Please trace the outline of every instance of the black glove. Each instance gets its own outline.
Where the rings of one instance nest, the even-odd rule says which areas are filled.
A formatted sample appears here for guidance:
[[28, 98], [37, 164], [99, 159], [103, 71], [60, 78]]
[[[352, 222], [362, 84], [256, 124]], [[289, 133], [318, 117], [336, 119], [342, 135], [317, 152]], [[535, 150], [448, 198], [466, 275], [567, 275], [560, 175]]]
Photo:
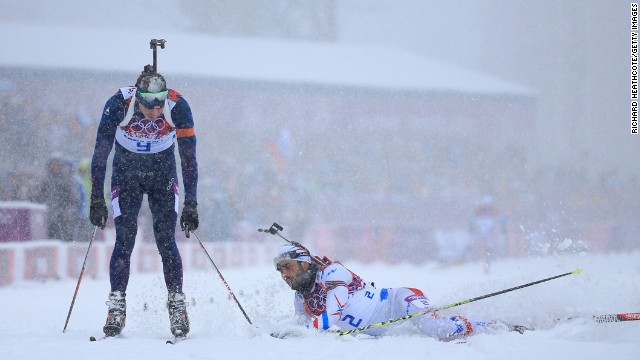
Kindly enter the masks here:
[[180, 220], [181, 229], [185, 232], [186, 237], [189, 238], [191, 231], [195, 231], [199, 226], [199, 222], [197, 210], [197, 204], [189, 203], [184, 205], [182, 213]]
[[92, 198], [91, 200], [89, 217], [92, 224], [101, 228], [103, 230], [106, 224], [108, 215], [108, 211], [105, 202], [103, 198]]

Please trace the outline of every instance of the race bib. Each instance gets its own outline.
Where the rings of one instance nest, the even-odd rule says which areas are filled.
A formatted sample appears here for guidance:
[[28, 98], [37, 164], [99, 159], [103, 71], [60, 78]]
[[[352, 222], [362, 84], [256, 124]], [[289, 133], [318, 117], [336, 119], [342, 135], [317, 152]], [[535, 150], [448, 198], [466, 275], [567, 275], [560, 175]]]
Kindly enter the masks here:
[[118, 143], [131, 152], [140, 153], [157, 153], [167, 149], [172, 146], [176, 138], [176, 131], [165, 119], [159, 118], [155, 120], [139, 119], [133, 118], [127, 125], [118, 127], [115, 136]]

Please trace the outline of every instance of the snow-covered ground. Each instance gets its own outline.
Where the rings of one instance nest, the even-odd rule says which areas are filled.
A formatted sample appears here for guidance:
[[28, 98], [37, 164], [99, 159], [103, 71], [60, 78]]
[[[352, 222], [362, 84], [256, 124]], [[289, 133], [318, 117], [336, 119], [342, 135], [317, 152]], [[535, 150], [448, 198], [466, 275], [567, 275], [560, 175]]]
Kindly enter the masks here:
[[263, 360], [304, 359], [412, 358], [431, 359], [637, 359], [640, 355], [640, 321], [598, 324], [579, 319], [554, 325], [554, 319], [583, 314], [603, 314], [640, 311], [640, 251], [629, 254], [551, 256], [542, 258], [514, 259], [497, 262], [489, 274], [483, 273], [480, 263], [444, 268], [436, 264], [414, 265], [396, 265], [345, 263], [347, 267], [378, 286], [409, 286], [422, 288], [435, 304], [444, 305], [582, 268], [584, 272], [446, 310], [446, 314], [460, 314], [487, 319], [497, 318], [538, 328], [522, 335], [510, 332], [478, 335], [461, 344], [444, 343], [412, 333], [409, 324], [397, 326], [396, 335], [375, 339], [360, 339], [330, 335], [314, 335], [288, 339], [275, 339], [268, 334], [292, 314], [292, 294], [273, 268], [220, 269], [255, 326], [250, 326], [214, 271], [185, 273], [185, 291], [191, 303], [189, 309], [192, 329], [188, 340], [174, 346], [164, 344], [170, 336], [167, 311], [164, 306], [166, 295], [161, 275], [133, 274], [129, 285], [127, 325], [121, 338], [89, 343], [89, 336], [100, 336], [106, 313], [105, 301], [109, 287], [107, 278], [83, 279], [66, 333], [62, 331], [76, 284], [74, 279], [45, 282], [23, 282], [0, 289], [0, 359], [92, 359], [259, 359]]

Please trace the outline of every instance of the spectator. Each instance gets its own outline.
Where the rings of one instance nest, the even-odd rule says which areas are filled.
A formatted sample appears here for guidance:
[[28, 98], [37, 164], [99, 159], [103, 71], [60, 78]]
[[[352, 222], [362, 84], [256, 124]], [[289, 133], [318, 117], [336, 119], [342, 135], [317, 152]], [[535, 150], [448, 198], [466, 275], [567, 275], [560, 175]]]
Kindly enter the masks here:
[[234, 212], [227, 202], [224, 195], [218, 193], [213, 195], [213, 198], [209, 199], [205, 218], [208, 219], [203, 229], [207, 235], [207, 239], [211, 241], [229, 241], [233, 239], [233, 231], [236, 221]]
[[470, 230], [472, 238], [472, 254], [474, 258], [484, 261], [485, 272], [489, 272], [492, 260], [505, 255], [506, 251], [506, 229], [504, 217], [495, 205], [492, 197], [487, 194], [481, 201], [476, 208], [470, 222]]
[[80, 214], [79, 210], [82, 206], [82, 196], [79, 190], [77, 178], [73, 175], [73, 167], [71, 162], [57, 156], [50, 159], [47, 164], [45, 177], [40, 186], [36, 196], [35, 201], [47, 205], [48, 211], [48, 237], [51, 239], [59, 239], [65, 241], [74, 241], [74, 229], [78, 226], [80, 218]]
[[2, 188], [0, 200], [5, 201], [14, 201], [27, 200], [20, 197], [21, 182], [19, 177], [16, 171], [10, 171], [6, 176], [2, 184]]

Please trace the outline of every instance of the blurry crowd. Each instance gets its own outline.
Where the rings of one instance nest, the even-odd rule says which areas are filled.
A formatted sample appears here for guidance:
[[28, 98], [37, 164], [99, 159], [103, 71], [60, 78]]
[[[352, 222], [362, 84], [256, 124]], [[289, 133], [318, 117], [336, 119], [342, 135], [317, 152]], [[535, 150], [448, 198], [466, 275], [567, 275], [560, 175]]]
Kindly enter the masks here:
[[[292, 239], [303, 239], [310, 228], [317, 225], [331, 227], [364, 222], [383, 224], [385, 220], [398, 222], [421, 223], [426, 230], [434, 231], [443, 228], [470, 228], [469, 219], [477, 215], [483, 194], [492, 193], [500, 212], [500, 227], [515, 226], [531, 235], [532, 241], [540, 236], [555, 237], [562, 240], [563, 236], [576, 238], [582, 228], [599, 222], [609, 227], [608, 236], [614, 239], [615, 247], [625, 248], [631, 246], [634, 220], [631, 214], [638, 213], [638, 204], [631, 200], [639, 197], [636, 179], [626, 177], [615, 171], [604, 173], [595, 181], [576, 184], [575, 178], [581, 173], [567, 174], [568, 170], [535, 172], [531, 175], [500, 173], [496, 170], [494, 178], [475, 177], [462, 171], [468, 164], [461, 160], [445, 158], [441, 164], [428, 163], [428, 171], [421, 171], [414, 165], [428, 156], [414, 153], [414, 158], [404, 158], [405, 164], [395, 164], [395, 171], [377, 172], [372, 169], [353, 174], [349, 169], [356, 167], [361, 155], [354, 152], [352, 159], [344, 154], [335, 159], [324, 158], [314, 164], [292, 164], [285, 170], [272, 161], [239, 164], [229, 156], [215, 156], [201, 160], [199, 193], [202, 239], [209, 241], [242, 241], [263, 239], [265, 235], [255, 231], [276, 222], [287, 225], [286, 232]], [[0, 190], [0, 201], [27, 201], [45, 204], [49, 207], [49, 237], [69, 241], [87, 241], [88, 211], [87, 201], [90, 191], [90, 161], [87, 157], [76, 160], [69, 156], [52, 154], [42, 167], [26, 166], [4, 172]], [[476, 226], [477, 231], [488, 223], [480, 221]], [[140, 216], [147, 219], [151, 216], [143, 211]], [[467, 166], [467, 171], [478, 174]], [[375, 212], [379, 205], [382, 212]]]
[[[638, 178], [613, 168], [594, 174], [587, 164], [570, 164], [555, 168], [533, 165], [525, 150], [514, 145], [473, 143], [464, 139], [440, 138], [416, 131], [389, 137], [387, 131], [359, 135], [360, 129], [328, 130], [330, 134], [294, 133], [286, 146], [278, 143], [278, 133], [268, 134], [258, 139], [216, 129], [210, 134], [201, 134], [199, 146], [218, 144], [199, 153], [199, 205], [202, 239], [209, 241], [243, 241], [265, 239], [256, 229], [267, 227], [274, 221], [284, 225], [287, 236], [301, 241], [312, 227], [377, 226], [392, 222], [418, 228], [423, 233], [445, 228], [469, 228], [469, 220], [482, 197], [491, 193], [507, 226], [535, 237], [577, 237], [585, 229], [600, 224], [614, 247], [625, 248], [634, 246], [633, 237], [638, 230], [634, 214], [640, 212]], [[47, 204], [49, 208], [50, 237], [71, 241], [87, 241], [77, 233], [87, 234], [87, 200], [90, 189], [89, 160], [95, 139], [97, 118], [89, 119], [82, 109], [56, 102], [61, 99], [36, 102], [20, 97], [0, 97], [0, 201], [28, 201]], [[95, 114], [102, 105], [90, 104], [85, 107]], [[96, 104], [104, 101], [96, 91]], [[142, 222], [151, 215], [142, 211]]]
[[43, 204], [47, 205], [48, 231], [48, 238], [66, 241], [88, 241], [87, 235], [90, 225], [88, 221], [88, 195], [90, 191], [90, 164], [88, 160], [83, 160], [78, 164], [68, 158], [58, 155], [53, 155], [46, 164], [46, 168], [39, 172], [34, 170], [10, 171], [6, 176], [0, 191], [2, 201], [24, 201]]

